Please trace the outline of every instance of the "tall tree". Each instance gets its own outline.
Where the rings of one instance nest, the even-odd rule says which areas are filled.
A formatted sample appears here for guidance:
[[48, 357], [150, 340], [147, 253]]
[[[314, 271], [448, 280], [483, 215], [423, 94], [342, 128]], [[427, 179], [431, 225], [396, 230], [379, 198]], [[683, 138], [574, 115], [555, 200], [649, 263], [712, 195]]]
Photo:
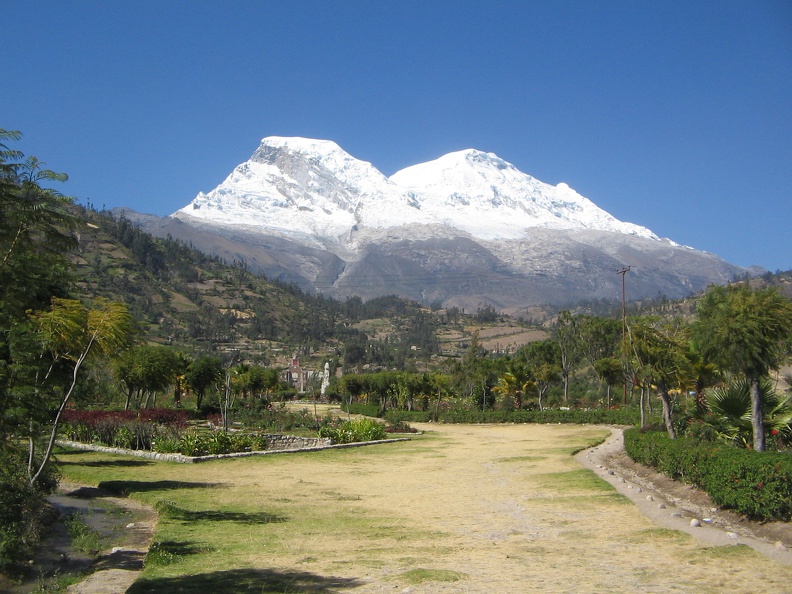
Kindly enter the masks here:
[[640, 377], [644, 378], [646, 384], [656, 386], [663, 405], [663, 419], [669, 436], [673, 440], [676, 436], [673, 420], [673, 409], [670, 391], [683, 387], [689, 376], [688, 361], [687, 357], [689, 329], [685, 326], [674, 321], [657, 321], [650, 318], [636, 318], [628, 326], [628, 342], [634, 358], [633, 365]]
[[760, 387], [761, 379], [780, 367], [785, 355], [785, 347], [792, 332], [792, 303], [774, 288], [754, 289], [744, 284], [710, 287], [697, 303], [697, 320], [694, 325], [694, 337], [704, 356], [714, 361], [724, 370], [744, 376], [750, 382], [753, 447], [756, 451], [765, 451], [764, 404]]
[[[49, 425], [49, 436], [41, 463], [35, 469], [34, 465], [37, 436], [32, 432], [29, 436], [29, 474], [31, 484], [35, 484], [50, 461], [51, 453], [56, 439], [61, 417], [74, 392], [81, 367], [90, 357], [103, 356], [112, 356], [131, 345], [136, 335], [136, 324], [128, 312], [125, 305], [98, 298], [92, 308], [86, 308], [78, 300], [53, 298], [52, 306], [47, 310], [30, 313], [30, 317], [43, 353], [48, 355], [46, 361], [47, 369], [37, 375], [37, 393], [42, 396], [47, 390], [56, 393], [57, 406], [54, 418]], [[49, 383], [51, 372], [57, 365], [65, 364], [71, 367], [71, 381], [61, 390]]]
[[224, 376], [224, 371], [221, 360], [217, 357], [203, 356], [193, 361], [189, 367], [186, 374], [186, 382], [196, 397], [196, 408], [200, 409], [205, 395], [208, 390], [213, 387], [217, 387]]
[[[125, 409], [129, 409], [131, 405], [148, 407], [151, 398], [174, 383], [180, 373], [184, 373], [185, 360], [173, 347], [165, 346], [140, 345], [126, 351], [114, 361], [115, 376], [126, 394]], [[142, 402], [142, 395], [146, 395], [146, 401]]]
[[569, 391], [570, 375], [580, 359], [581, 344], [580, 337], [579, 319], [566, 310], [559, 313], [554, 329], [554, 336], [559, 346], [560, 358], [561, 375], [563, 382], [563, 401], [568, 403]]

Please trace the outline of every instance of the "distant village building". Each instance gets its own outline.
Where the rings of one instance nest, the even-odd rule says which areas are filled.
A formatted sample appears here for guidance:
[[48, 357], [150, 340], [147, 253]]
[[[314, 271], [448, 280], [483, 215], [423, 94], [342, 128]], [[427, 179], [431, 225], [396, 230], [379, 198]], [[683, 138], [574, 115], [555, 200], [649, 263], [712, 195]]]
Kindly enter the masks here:
[[299, 359], [295, 353], [292, 358], [291, 366], [284, 371], [284, 381], [296, 389], [298, 393], [305, 393], [311, 379], [318, 374], [318, 372], [301, 367]]

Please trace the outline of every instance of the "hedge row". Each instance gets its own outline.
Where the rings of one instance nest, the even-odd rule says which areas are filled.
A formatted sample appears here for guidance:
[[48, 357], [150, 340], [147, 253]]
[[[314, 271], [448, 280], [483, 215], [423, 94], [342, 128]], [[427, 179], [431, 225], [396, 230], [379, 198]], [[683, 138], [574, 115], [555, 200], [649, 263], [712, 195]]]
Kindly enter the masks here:
[[742, 513], [753, 519], [786, 521], [792, 518], [792, 455], [776, 452], [758, 452], [736, 448], [731, 446], [681, 438], [671, 440], [665, 432], [655, 431], [641, 432], [637, 427], [624, 432], [625, 450], [630, 457], [641, 464], [653, 467], [670, 477], [696, 486], [706, 491], [717, 505]]
[[[454, 410], [439, 413], [437, 421], [447, 423], [562, 423], [583, 424], [636, 425], [641, 418], [638, 409], [625, 408], [611, 410], [571, 410], [549, 409], [541, 411], [488, 411]], [[426, 411], [407, 411], [394, 409], [386, 412], [384, 418], [393, 424], [399, 421], [412, 422], [428, 422], [434, 419], [434, 413]], [[368, 414], [362, 410], [358, 410], [354, 404], [352, 408], [352, 413]]]

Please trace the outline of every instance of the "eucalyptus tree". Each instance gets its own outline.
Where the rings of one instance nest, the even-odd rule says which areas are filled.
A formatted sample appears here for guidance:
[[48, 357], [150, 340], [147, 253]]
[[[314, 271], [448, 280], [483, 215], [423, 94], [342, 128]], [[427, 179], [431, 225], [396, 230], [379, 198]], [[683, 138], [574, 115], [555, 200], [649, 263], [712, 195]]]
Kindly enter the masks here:
[[765, 451], [764, 404], [760, 384], [762, 378], [768, 375], [770, 370], [777, 370], [783, 362], [792, 330], [792, 302], [783, 296], [774, 288], [754, 289], [744, 284], [725, 286], [713, 286], [698, 300], [693, 335], [703, 354], [708, 357], [722, 369], [745, 377], [750, 384], [753, 448], [757, 451]]
[[485, 410], [493, 405], [492, 389], [496, 385], [501, 374], [503, 362], [489, 358], [485, 349], [479, 345], [478, 331], [474, 332], [467, 350], [461, 360], [448, 361], [447, 368], [451, 383], [451, 390], [461, 398], [466, 400], [480, 410]]
[[438, 372], [432, 372], [429, 376], [429, 387], [436, 395], [434, 411], [434, 417], [436, 421], [439, 417], [439, 411], [443, 396], [449, 394], [450, 378], [448, 375]]
[[581, 357], [580, 322], [578, 317], [573, 315], [568, 311], [564, 309], [559, 315], [555, 324], [553, 335], [559, 347], [561, 375], [563, 382], [563, 396], [564, 402], [568, 402], [570, 376], [574, 368], [579, 362]]
[[622, 325], [621, 320], [591, 316], [580, 316], [577, 323], [580, 351], [589, 364], [594, 366], [597, 360], [618, 357], [622, 335]]

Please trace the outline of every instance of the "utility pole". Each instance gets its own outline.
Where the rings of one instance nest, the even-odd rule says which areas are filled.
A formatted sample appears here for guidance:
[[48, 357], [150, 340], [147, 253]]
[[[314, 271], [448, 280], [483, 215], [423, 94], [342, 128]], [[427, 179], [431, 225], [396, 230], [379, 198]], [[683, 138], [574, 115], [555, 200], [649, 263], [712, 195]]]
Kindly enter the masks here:
[[[626, 310], [625, 287], [625, 279], [626, 273], [632, 269], [629, 265], [616, 271], [616, 273], [621, 275], [622, 289], [622, 348], [623, 350], [626, 338]], [[623, 403], [626, 404], [627, 400], [627, 379], [625, 374], [623, 389]]]

